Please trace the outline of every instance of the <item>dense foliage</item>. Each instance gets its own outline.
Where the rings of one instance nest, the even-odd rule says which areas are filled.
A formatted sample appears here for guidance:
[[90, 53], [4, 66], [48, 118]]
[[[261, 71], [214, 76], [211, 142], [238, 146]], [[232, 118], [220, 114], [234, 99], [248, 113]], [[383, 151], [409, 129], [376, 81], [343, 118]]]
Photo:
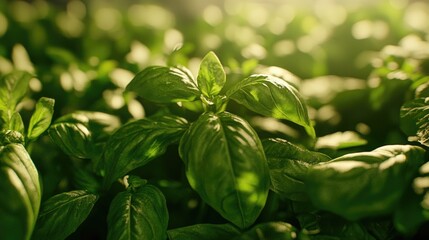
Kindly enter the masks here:
[[216, 2], [186, 1], [179, 5], [174, 1], [14, 1], [0, 1], [0, 193], [0, 238], [11, 239], [292, 239], [310, 240], [331, 239], [429, 239], [429, 167], [427, 150], [429, 146], [429, 5], [426, 1], [385, 0], [363, 4], [324, 0], [305, 7], [300, 0], [293, 3], [224, 0]]

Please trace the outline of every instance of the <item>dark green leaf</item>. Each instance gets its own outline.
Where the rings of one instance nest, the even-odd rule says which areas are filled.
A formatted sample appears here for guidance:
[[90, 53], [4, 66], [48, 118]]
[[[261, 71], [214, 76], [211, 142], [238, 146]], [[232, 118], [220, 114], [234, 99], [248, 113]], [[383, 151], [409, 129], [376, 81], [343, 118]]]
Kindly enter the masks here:
[[266, 159], [258, 136], [248, 123], [239, 117], [229, 113], [224, 112], [217, 115], [210, 113], [203, 114], [190, 128], [182, 138], [179, 147], [179, 153], [185, 164], [187, 178], [193, 189], [197, 191], [203, 200], [211, 206], [225, 218], [241, 228], [247, 227], [255, 221], [265, 204], [269, 187], [269, 174]]
[[168, 230], [168, 236], [170, 240], [212, 240], [227, 239], [231, 239], [236, 236], [240, 235], [240, 232], [237, 228], [230, 224], [197, 224], [195, 225], [179, 228]]
[[294, 86], [282, 79], [268, 75], [259, 74], [257, 75], [253, 75], [239, 82], [231, 89], [227, 93], [232, 99], [248, 108], [249, 109], [260, 114], [280, 119], [286, 119], [304, 127], [309, 135], [314, 138], [315, 137], [315, 133], [308, 116], [307, 109], [304, 101]]
[[141, 97], [153, 102], [161, 103], [165, 103], [185, 101], [192, 101], [201, 96], [189, 70], [183, 68], [171, 67], [151, 66], [136, 75], [126, 88], [126, 90], [136, 92]]
[[165, 199], [161, 191], [154, 186], [148, 184], [134, 190], [134, 189], [119, 193], [113, 200], [111, 203], [107, 219], [108, 225], [108, 234], [107, 239], [110, 240], [163, 240], [167, 238], [168, 212]]
[[76, 230], [83, 221], [87, 218], [98, 198], [97, 195], [95, 195], [83, 190], [77, 190], [75, 191], [67, 192], [56, 195], [52, 197], [43, 203], [41, 210], [33, 236], [34, 239], [41, 239], [60, 240], [64, 239]]
[[204, 95], [208, 97], [218, 95], [222, 89], [226, 81], [226, 76], [223, 67], [218, 58], [213, 52], [209, 52], [203, 59], [201, 63], [197, 79], [199, 89]]
[[429, 147], [429, 103], [428, 105], [429, 98], [418, 98], [406, 103], [402, 106], [400, 114], [401, 114], [401, 128], [407, 135], [412, 136], [417, 136], [417, 140], [422, 144]]
[[68, 155], [78, 158], [84, 158], [93, 159], [101, 157], [101, 148], [100, 144], [104, 144], [113, 131], [120, 126], [120, 120], [115, 116], [99, 112], [78, 111], [64, 116], [56, 120], [49, 130], [49, 135], [58, 146]]
[[27, 137], [31, 140], [35, 139], [40, 135], [46, 130], [47, 130], [51, 122], [54, 110], [55, 99], [54, 101], [54, 99], [42, 97], [38, 101], [36, 105], [35, 111], [32, 116], [30, 120], [30, 124], [29, 124]]
[[144, 165], [155, 158], [161, 155], [165, 152], [168, 145], [178, 141], [188, 126], [186, 120], [182, 118], [174, 116], [160, 116], [162, 117], [140, 119], [126, 124], [117, 130], [111, 137], [107, 143], [104, 159], [102, 164], [105, 170], [105, 184], [109, 184], [136, 168]]
[[291, 225], [291, 224], [283, 222], [270, 222], [266, 223], [262, 223], [257, 225], [250, 230], [246, 232], [238, 237], [234, 238], [234, 240], [264, 240], [268, 239], [273, 240], [292, 240], [297, 239], [298, 234], [296, 228]]
[[305, 186], [303, 182], [307, 174], [308, 169], [313, 165], [320, 162], [324, 162], [331, 159], [327, 156], [317, 152], [313, 152], [294, 145], [286, 140], [278, 139], [269, 139], [264, 141], [263, 142], [264, 150], [267, 158], [270, 171], [271, 183], [271, 188], [274, 192], [278, 193], [287, 198], [292, 200], [299, 201], [307, 200], [308, 198], [305, 190]]
[[316, 207], [333, 212], [350, 220], [355, 220], [372, 216], [378, 216], [390, 213], [395, 209], [417, 170], [424, 162], [424, 150], [419, 147], [407, 145], [390, 145], [378, 148], [371, 152], [365, 152], [348, 154], [330, 161], [315, 165], [309, 170], [307, 178], [305, 182], [310, 198]]
[[16, 106], [19, 102], [25, 95], [27, 91], [29, 82], [32, 77], [32, 75], [26, 72], [22, 71], [15, 71], [4, 76], [0, 80], [0, 110], [9, 110], [14, 111]]
[[2, 195], [0, 199], [0, 226], [1, 238], [8, 239], [29, 239], [33, 230], [38, 215], [41, 198], [41, 192], [38, 173], [30, 157], [24, 147], [20, 144], [10, 144], [0, 148], [0, 191]]
[[92, 134], [84, 124], [78, 123], [66, 123], [60, 122], [52, 125], [48, 131], [50, 136], [54, 143], [58, 145], [66, 154], [78, 158], [91, 158], [94, 151], [94, 147], [92, 143]]

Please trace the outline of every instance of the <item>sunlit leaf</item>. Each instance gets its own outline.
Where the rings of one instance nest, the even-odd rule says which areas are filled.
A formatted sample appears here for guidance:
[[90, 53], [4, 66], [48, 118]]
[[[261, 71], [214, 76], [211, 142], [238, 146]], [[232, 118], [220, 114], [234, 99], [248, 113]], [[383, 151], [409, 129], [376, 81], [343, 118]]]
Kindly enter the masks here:
[[224, 112], [217, 115], [212, 113], [205, 113], [194, 123], [182, 138], [179, 147], [179, 153], [185, 164], [187, 178], [192, 188], [197, 191], [203, 200], [211, 206], [225, 218], [241, 228], [247, 227], [255, 221], [264, 206], [267, 197], [270, 179], [266, 159], [259, 139], [256, 133], [246, 121], [230, 113]]
[[314, 138], [315, 136], [315, 132], [309, 118], [305, 102], [293, 85], [282, 79], [268, 75], [259, 74], [257, 75], [253, 75], [239, 82], [233, 87], [227, 93], [233, 100], [243, 105], [249, 109], [260, 114], [280, 119], [286, 119], [304, 127], [309, 135]]
[[213, 52], [209, 52], [203, 59], [201, 63], [197, 79], [198, 86], [202, 93], [206, 96], [211, 96], [219, 94], [226, 81], [225, 73], [222, 65], [217, 57]]
[[194, 81], [190, 72], [186, 68], [170, 67], [152, 66], [145, 69], [136, 75], [126, 88], [126, 90], [136, 92], [137, 95], [150, 101], [160, 103], [165, 103], [187, 101], [192, 101], [201, 95]]
[[42, 97], [43, 98], [40, 98], [36, 104], [36, 108], [30, 120], [30, 122], [27, 135], [28, 139], [32, 140], [36, 138], [46, 130], [47, 130], [51, 122], [53, 116], [54, 106], [55, 100], [54, 99]]
[[424, 156], [425, 152], [422, 148], [416, 146], [404, 145], [389, 145], [378, 148], [371, 152], [364, 152], [348, 154], [330, 161], [318, 164], [311, 167], [305, 182], [308, 193], [314, 205], [324, 210], [330, 211], [350, 220], [356, 220], [372, 216], [378, 216], [390, 213], [396, 208], [406, 190], [411, 182], [414, 175], [425, 160]]

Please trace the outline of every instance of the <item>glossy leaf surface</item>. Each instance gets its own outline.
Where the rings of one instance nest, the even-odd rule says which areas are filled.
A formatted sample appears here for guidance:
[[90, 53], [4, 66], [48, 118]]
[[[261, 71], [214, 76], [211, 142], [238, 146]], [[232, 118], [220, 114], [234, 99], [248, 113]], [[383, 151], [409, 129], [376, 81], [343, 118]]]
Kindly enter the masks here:
[[117, 130], [111, 137], [107, 143], [103, 164], [106, 174], [105, 183], [109, 184], [136, 168], [144, 165], [155, 158], [161, 155], [165, 152], [168, 145], [178, 141], [188, 126], [187, 121], [182, 118], [174, 116], [163, 116], [161, 117], [147, 118], [128, 123]]
[[285, 119], [293, 122], [305, 128], [307, 132], [311, 137], [315, 137], [315, 133], [308, 116], [307, 109], [305, 102], [293, 85], [282, 79], [268, 75], [259, 74], [257, 75], [253, 75], [239, 82], [231, 89], [227, 93], [233, 100], [243, 105], [247, 108], [255, 112], [263, 115], [280, 119]]
[[136, 92], [141, 97], [150, 101], [160, 103], [165, 103], [185, 101], [192, 101], [201, 96], [189, 70], [184, 68], [172, 67], [152, 66], [145, 69], [136, 75], [126, 88], [126, 90]]
[[330, 160], [328, 156], [320, 153], [307, 150], [297, 146], [285, 140], [279, 139], [270, 139], [263, 141], [264, 150], [267, 158], [270, 171], [271, 183], [271, 187], [273, 191], [289, 199], [297, 201], [302, 201], [308, 199], [305, 189], [304, 181], [306, 177], [308, 170], [312, 165]]
[[134, 190], [130, 189], [124, 192], [118, 193], [111, 203], [107, 219], [109, 229], [107, 239], [116, 240], [163, 240], [167, 238], [168, 212], [165, 199], [161, 191], [154, 186], [147, 184]]
[[213, 52], [209, 52], [203, 59], [201, 63], [197, 79], [199, 90], [206, 96], [213, 96], [219, 94], [223, 87], [226, 81], [226, 76], [223, 68], [217, 56]]
[[350, 220], [357, 220], [365, 217], [376, 216], [391, 213], [396, 207], [405, 191], [411, 182], [414, 175], [419, 168], [424, 162], [424, 151], [421, 147], [406, 145], [389, 145], [378, 148], [371, 152], [365, 152], [348, 154], [330, 161], [313, 166], [309, 171], [308, 176], [305, 182], [310, 197], [313, 203], [319, 208], [333, 212]]
[[44, 202], [42, 206], [33, 237], [35, 239], [46, 239], [59, 240], [64, 239], [76, 230], [87, 217], [91, 211], [98, 198], [97, 195], [95, 195], [83, 190], [74, 190], [76, 191], [67, 192], [56, 195]]
[[41, 198], [41, 191], [38, 173], [30, 157], [24, 147], [20, 144], [10, 144], [0, 147], [0, 191], [2, 195], [0, 199], [0, 227], [1, 237], [5, 239], [29, 239], [33, 230], [39, 210]]
[[256, 219], [264, 206], [267, 197], [270, 179], [267, 164], [260, 140], [255, 132], [246, 121], [230, 113], [224, 112], [217, 115], [210, 113], [203, 114], [190, 128], [181, 139], [179, 150], [180, 155], [186, 165], [186, 174], [189, 182], [193, 189], [197, 191], [203, 200], [211, 206], [225, 218], [241, 228], [251, 225]]
[[40, 135], [45, 131], [46, 131], [51, 123], [52, 118], [53, 116], [55, 100], [54, 99], [42, 97], [43, 98], [40, 98], [36, 104], [35, 112], [33, 114], [30, 120], [27, 136], [30, 140], [37, 138]]

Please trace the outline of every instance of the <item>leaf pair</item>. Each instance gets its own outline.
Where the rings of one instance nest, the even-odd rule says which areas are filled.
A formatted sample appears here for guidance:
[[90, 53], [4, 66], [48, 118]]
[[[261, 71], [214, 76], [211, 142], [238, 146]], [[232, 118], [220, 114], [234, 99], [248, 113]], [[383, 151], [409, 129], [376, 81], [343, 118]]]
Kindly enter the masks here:
[[165, 67], [155, 66], [149, 67], [137, 74], [127, 87], [127, 90], [134, 91], [140, 96], [150, 101], [158, 103], [164, 103], [194, 101], [201, 99], [209, 111], [220, 112], [224, 111], [226, 102], [231, 99], [243, 105], [247, 108], [259, 114], [266, 116], [289, 120], [305, 128], [308, 134], [314, 139], [315, 133], [308, 116], [307, 109], [303, 99], [294, 86], [287, 81], [273, 76], [261, 74], [253, 75], [249, 77], [232, 84], [227, 84], [226, 79], [225, 72], [219, 60], [213, 52], [209, 52], [203, 59], [200, 68], [196, 81], [188, 69], [181, 67]]

